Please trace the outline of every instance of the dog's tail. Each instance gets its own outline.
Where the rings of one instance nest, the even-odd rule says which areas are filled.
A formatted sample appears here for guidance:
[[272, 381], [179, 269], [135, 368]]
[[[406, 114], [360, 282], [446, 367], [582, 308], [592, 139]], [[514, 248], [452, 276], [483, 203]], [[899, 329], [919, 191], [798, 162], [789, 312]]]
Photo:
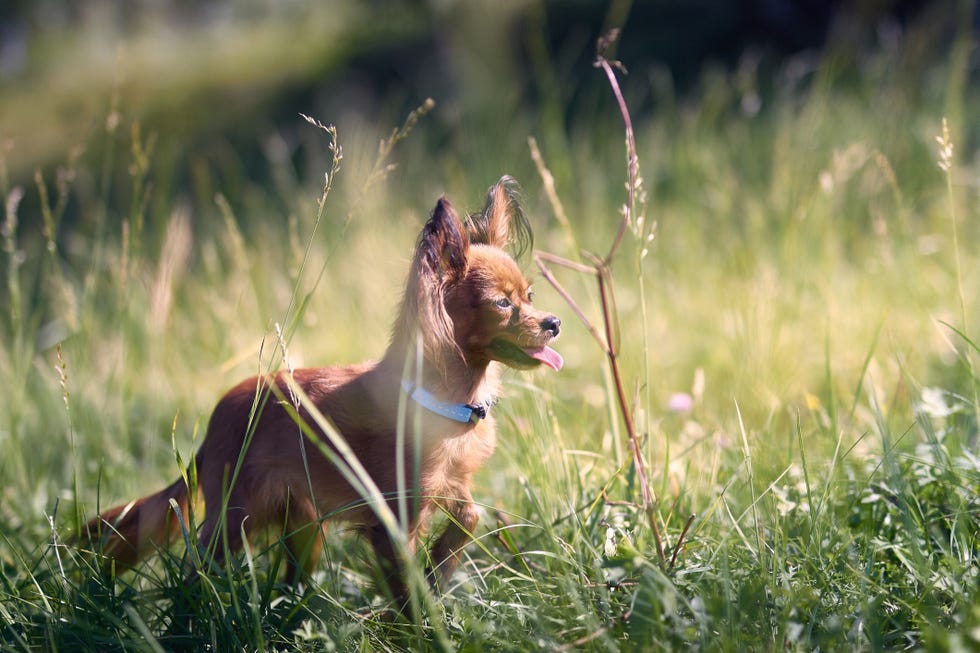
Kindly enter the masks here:
[[[180, 478], [163, 490], [128, 503], [120, 505], [102, 513], [90, 521], [83, 527], [76, 540], [80, 545], [89, 544], [105, 557], [107, 564], [114, 563], [117, 572], [133, 567], [142, 559], [160, 548], [164, 548], [173, 543], [181, 531], [181, 519], [186, 524], [189, 493], [184, 479]], [[179, 520], [171, 504], [172, 499], [181, 511]]]

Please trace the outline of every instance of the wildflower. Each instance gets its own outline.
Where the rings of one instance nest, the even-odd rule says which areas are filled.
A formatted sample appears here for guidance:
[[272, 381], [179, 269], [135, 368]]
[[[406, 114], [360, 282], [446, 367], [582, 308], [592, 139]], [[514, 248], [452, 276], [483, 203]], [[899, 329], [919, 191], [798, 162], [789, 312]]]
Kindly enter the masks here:
[[931, 417], [940, 419], [948, 417], [956, 412], [959, 407], [953, 401], [947, 401], [953, 397], [941, 388], [929, 387], [924, 387], [921, 393], [921, 399], [916, 405], [917, 412], [927, 415]]
[[668, 403], [668, 408], [671, 412], [678, 413], [687, 413], [691, 411], [693, 407], [693, 399], [690, 394], [682, 392], [671, 394]]

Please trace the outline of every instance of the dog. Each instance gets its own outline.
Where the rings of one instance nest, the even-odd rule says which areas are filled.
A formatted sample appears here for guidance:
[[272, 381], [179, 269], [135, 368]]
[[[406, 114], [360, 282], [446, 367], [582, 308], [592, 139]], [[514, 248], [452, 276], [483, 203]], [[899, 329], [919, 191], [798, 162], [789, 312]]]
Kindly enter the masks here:
[[[270, 528], [281, 528], [286, 549], [286, 578], [294, 584], [310, 576], [321, 554], [326, 520], [345, 522], [369, 539], [393, 596], [404, 595], [403, 563], [389, 528], [336, 464], [339, 449], [313, 421], [310, 403], [330, 421], [394, 512], [401, 515], [409, 553], [414, 552], [436, 513], [445, 512], [447, 524], [430, 549], [430, 579], [437, 587], [449, 580], [480, 516], [470, 493], [473, 476], [494, 452], [496, 435], [492, 410], [498, 391], [501, 365], [525, 371], [544, 365], [558, 371], [564, 360], [549, 344], [559, 335], [560, 319], [533, 307], [531, 286], [506, 248], [515, 245], [521, 250], [533, 244], [532, 232], [519, 202], [516, 182], [505, 176], [488, 190], [485, 209], [463, 221], [445, 196], [439, 199], [418, 240], [403, 297], [387, 350], [379, 362], [286, 371], [245, 380], [226, 393], [213, 410], [203, 442], [195, 458], [197, 486], [204, 499], [205, 513], [197, 535], [208, 557], [217, 564], [242, 549], [243, 539]], [[105, 563], [123, 571], [180, 537], [182, 518], [175, 515], [174, 504], [185, 517], [190, 499], [187, 482], [182, 477], [163, 490], [101, 513], [85, 526], [81, 537], [101, 551]], [[299, 427], [302, 422], [323, 443], [318, 448]], [[309, 403], [292, 401], [298, 387]]]

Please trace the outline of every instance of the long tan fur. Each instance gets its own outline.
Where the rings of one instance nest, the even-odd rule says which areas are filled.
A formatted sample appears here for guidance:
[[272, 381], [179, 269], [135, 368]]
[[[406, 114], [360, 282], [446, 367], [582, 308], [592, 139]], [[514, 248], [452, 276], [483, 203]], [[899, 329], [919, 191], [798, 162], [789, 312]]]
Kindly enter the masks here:
[[[499, 364], [527, 370], [543, 363], [558, 370], [562, 359], [546, 345], [558, 335], [560, 322], [555, 316], [533, 309], [529, 284], [505, 248], [512, 243], [530, 244], [530, 232], [511, 179], [505, 176], [489, 190], [485, 210], [463, 222], [447, 199], [441, 197], [418, 239], [404, 297], [388, 348], [380, 361], [349, 366], [297, 369], [292, 376], [313, 403], [332, 422], [383, 494], [396, 496], [400, 476], [409, 480], [412, 509], [404, 526], [413, 548], [434, 514], [444, 509], [449, 515], [448, 525], [432, 546], [431, 558], [444, 580], [456, 567], [458, 553], [479, 521], [470, 491], [473, 474], [487, 461], [496, 446], [493, 414], [464, 424], [428, 410], [420, 410], [420, 429], [402, 460], [398, 460], [399, 400], [405, 401], [405, 379], [411, 380], [444, 403], [491, 406], [498, 390]], [[402, 591], [394, 545], [373, 511], [328, 460], [307, 442], [283, 406], [272, 397], [255, 417], [250, 440], [248, 436], [256, 397], [268, 396], [266, 382], [253, 377], [232, 388], [216, 405], [194, 464], [206, 511], [198, 537], [219, 563], [225, 543], [214, 544], [220, 534], [232, 552], [240, 550], [243, 538], [270, 527], [282, 528], [288, 552], [288, 575], [293, 582], [312, 570], [320, 555], [323, 515], [352, 524], [370, 540], [396, 594]], [[169, 503], [173, 498], [186, 515], [187, 489], [180, 479], [162, 491], [105, 512], [88, 523], [81, 539], [101, 544], [101, 552], [120, 569], [130, 567], [157, 548], [169, 545], [180, 529]], [[281, 396], [289, 396], [282, 373], [274, 379]], [[406, 363], [416, 360], [421, 341], [421, 368]], [[305, 409], [299, 415], [312, 425]]]

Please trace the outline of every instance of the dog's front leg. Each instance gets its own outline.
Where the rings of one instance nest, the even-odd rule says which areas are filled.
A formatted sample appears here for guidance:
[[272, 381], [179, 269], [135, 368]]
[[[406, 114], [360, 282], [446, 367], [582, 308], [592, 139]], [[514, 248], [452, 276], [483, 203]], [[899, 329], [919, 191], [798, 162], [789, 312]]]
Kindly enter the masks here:
[[441, 589], [446, 588], [461, 558], [462, 550], [472, 537], [473, 532], [479, 520], [480, 511], [472, 502], [472, 498], [468, 491], [462, 496], [451, 502], [444, 503], [442, 507], [448, 514], [449, 522], [431, 549], [431, 561], [434, 567], [429, 574], [431, 580]]

